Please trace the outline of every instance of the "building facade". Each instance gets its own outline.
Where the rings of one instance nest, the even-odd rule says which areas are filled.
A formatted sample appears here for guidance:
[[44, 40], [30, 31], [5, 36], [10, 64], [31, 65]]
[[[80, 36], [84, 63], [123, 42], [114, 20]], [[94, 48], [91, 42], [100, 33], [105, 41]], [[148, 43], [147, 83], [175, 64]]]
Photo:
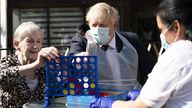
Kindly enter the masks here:
[[159, 0], [0, 0], [0, 13], [1, 19], [0, 23], [1, 27], [1, 37], [0, 41], [1, 47], [1, 57], [7, 55], [9, 51], [13, 53], [12, 37], [15, 29], [21, 22], [28, 21], [33, 21], [40, 25], [43, 30], [45, 34], [43, 46], [56, 46], [57, 48], [65, 50], [70, 45], [70, 41], [73, 36], [75, 36], [79, 25], [83, 23], [86, 23], [85, 18], [86, 13], [89, 7], [98, 2], [104, 2], [108, 3], [113, 6], [119, 11], [120, 17], [118, 29], [122, 31], [128, 31], [137, 32], [141, 40], [148, 42], [153, 42], [158, 43], [158, 32], [156, 28], [156, 24], [155, 19], [154, 12]]

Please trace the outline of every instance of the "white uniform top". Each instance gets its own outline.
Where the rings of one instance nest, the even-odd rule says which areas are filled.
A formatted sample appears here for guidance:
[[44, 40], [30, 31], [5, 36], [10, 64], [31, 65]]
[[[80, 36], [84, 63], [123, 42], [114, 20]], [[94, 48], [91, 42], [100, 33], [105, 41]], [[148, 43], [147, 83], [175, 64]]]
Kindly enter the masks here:
[[141, 92], [140, 96], [139, 96], [143, 102], [153, 108], [162, 108], [160, 107], [167, 108], [192, 108], [192, 42], [186, 40], [182, 40], [175, 43], [171, 44], [170, 48], [167, 49], [162, 56], [160, 56], [158, 61], [152, 71], [148, 76], [149, 77], [146, 83], [142, 89]]
[[[138, 57], [137, 53], [135, 49], [127, 40], [127, 39], [117, 32], [117, 34], [122, 41], [123, 43], [123, 47], [121, 51], [119, 52], [117, 52], [117, 48], [115, 48], [119, 46], [116, 46], [115, 36], [109, 44], [110, 45], [107, 51], [102, 50], [96, 43], [94, 39], [90, 35], [86, 35], [87, 40], [88, 38], [87, 49], [86, 49], [89, 53], [89, 55], [96, 55], [98, 59], [98, 77], [100, 86], [98, 87], [103, 88], [110, 89], [114, 89], [115, 85], [117, 89], [133, 89], [133, 86], [137, 85], [138, 87], [139, 85], [138, 81], [137, 83], [138, 62]], [[127, 85], [126, 84], [122, 86], [122, 82], [126, 83], [128, 83], [123, 81], [127, 81], [133, 84]], [[102, 84], [103, 82], [107, 82], [107, 84]], [[124, 87], [126, 88], [121, 88]]]

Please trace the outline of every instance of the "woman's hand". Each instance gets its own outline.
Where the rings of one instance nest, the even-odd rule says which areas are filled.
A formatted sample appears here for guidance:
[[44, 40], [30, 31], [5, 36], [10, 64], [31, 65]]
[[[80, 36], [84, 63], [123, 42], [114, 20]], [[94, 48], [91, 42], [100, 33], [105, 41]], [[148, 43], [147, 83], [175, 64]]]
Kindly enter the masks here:
[[34, 72], [35, 69], [41, 67], [45, 65], [45, 62], [46, 58], [49, 59], [55, 59], [55, 57], [59, 57], [59, 55], [58, 50], [54, 47], [45, 47], [47, 48], [43, 48], [39, 51], [38, 56], [35, 62], [28, 64], [20, 66], [19, 67], [19, 72], [21, 76], [24, 76], [28, 79], [32, 79], [36, 78], [36, 76]]
[[103, 97], [95, 99], [90, 103], [90, 107], [88, 108], [112, 108], [112, 103], [113, 105], [114, 100], [108, 97]]
[[57, 50], [58, 49], [52, 46], [50, 47], [42, 48], [38, 54], [37, 60], [35, 61], [39, 67], [43, 66], [45, 64], [45, 60], [46, 58], [50, 60], [52, 59], [56, 59], [54, 58], [59, 57], [59, 51]]

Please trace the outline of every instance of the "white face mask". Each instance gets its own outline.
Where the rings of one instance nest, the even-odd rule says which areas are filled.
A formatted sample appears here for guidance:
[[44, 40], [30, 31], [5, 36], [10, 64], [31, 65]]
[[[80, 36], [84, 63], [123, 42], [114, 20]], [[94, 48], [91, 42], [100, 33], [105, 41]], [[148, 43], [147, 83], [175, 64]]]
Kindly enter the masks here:
[[109, 27], [98, 27], [94, 28], [91, 28], [91, 33], [94, 39], [95, 39], [98, 44], [103, 45], [107, 44], [108, 43], [110, 39], [109, 32]]

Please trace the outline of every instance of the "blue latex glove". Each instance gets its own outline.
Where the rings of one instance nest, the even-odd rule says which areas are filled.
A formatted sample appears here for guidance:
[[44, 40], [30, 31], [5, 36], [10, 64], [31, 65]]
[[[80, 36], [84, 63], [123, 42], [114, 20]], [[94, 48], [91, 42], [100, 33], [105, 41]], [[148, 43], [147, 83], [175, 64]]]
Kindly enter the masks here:
[[140, 92], [140, 90], [133, 90], [129, 92], [128, 93], [126, 101], [127, 100], [134, 100], [139, 96]]
[[100, 97], [102, 98], [98, 98], [92, 101], [94, 102], [91, 102], [90, 107], [91, 108], [112, 108], [112, 103], [115, 101], [113, 99], [106, 97]]

